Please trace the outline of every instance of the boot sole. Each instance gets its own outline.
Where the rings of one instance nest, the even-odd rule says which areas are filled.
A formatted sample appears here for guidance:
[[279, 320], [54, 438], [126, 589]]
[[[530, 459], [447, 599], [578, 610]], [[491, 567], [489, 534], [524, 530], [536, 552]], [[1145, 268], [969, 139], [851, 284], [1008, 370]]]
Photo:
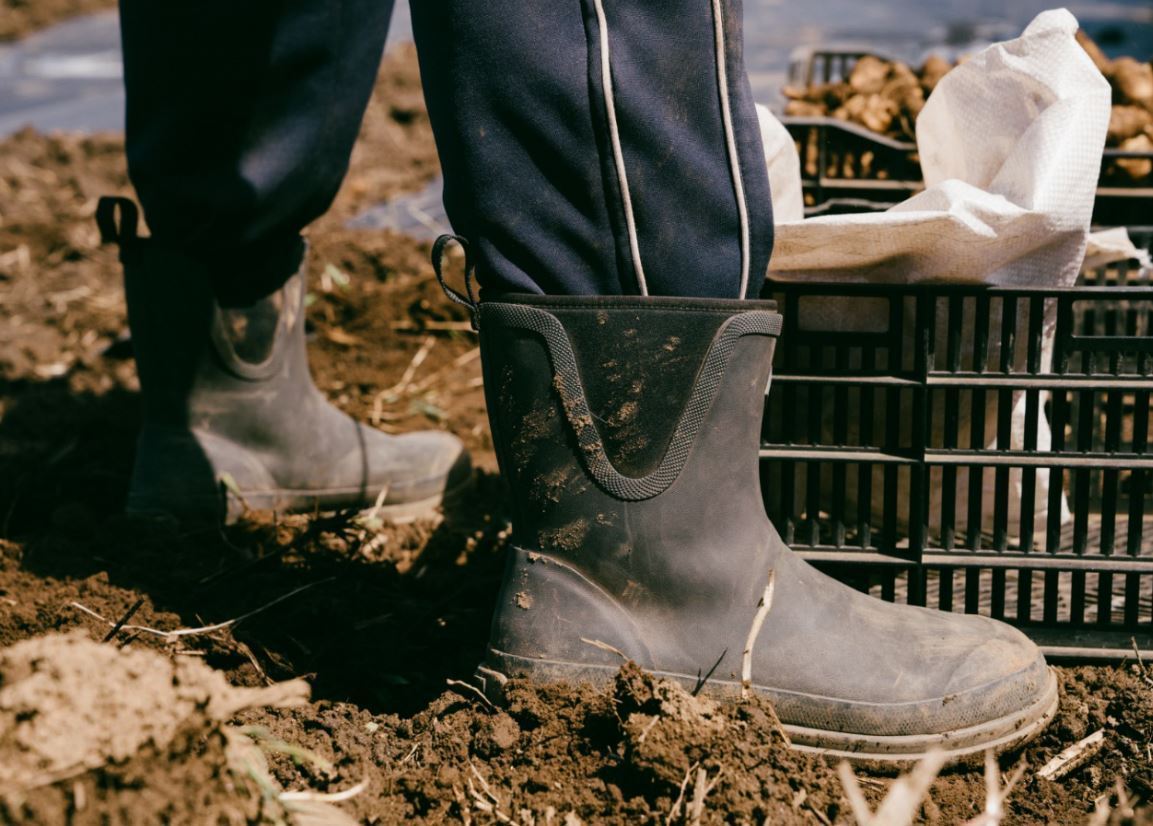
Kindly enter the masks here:
[[[322, 492], [292, 489], [242, 492], [241, 496], [228, 492], [225, 507], [224, 524], [233, 524], [247, 512], [262, 511], [277, 511], [285, 513], [334, 512], [348, 507], [349, 500], [362, 494], [363, 488], [335, 489]], [[378, 508], [357, 506], [363, 515], [374, 511], [376, 517], [387, 523], [404, 524], [435, 516], [444, 506], [458, 501], [474, 487], [475, 474], [452, 488], [421, 500], [382, 505]], [[180, 511], [160, 506], [134, 505], [130, 499], [124, 510], [130, 516], [149, 518], [153, 517], [174, 518], [183, 523], [218, 523], [222, 501], [220, 497], [190, 497], [181, 502]], [[217, 517], [208, 517], [215, 510]]]
[[[903, 768], [917, 762], [929, 751], [942, 750], [949, 765], [981, 763], [987, 750], [999, 753], [1015, 750], [1035, 738], [1056, 716], [1059, 703], [1058, 683], [1055, 672], [1050, 667], [1048, 681], [1041, 696], [1028, 707], [1010, 715], [973, 726], [935, 734], [899, 736], [867, 735], [817, 729], [781, 723], [795, 750], [848, 761], [854, 764], [886, 771]], [[610, 683], [617, 673], [616, 667], [531, 659], [489, 650], [489, 661], [501, 662], [501, 669], [485, 664], [477, 669], [474, 679], [489, 701], [502, 702], [509, 673], [524, 675], [537, 682], [559, 682], [605, 684]], [[706, 683], [702, 693], [721, 698], [740, 697], [740, 683], [716, 680]], [[674, 681], [691, 690], [696, 687], [699, 679], [686, 675], [653, 671], [654, 676]]]

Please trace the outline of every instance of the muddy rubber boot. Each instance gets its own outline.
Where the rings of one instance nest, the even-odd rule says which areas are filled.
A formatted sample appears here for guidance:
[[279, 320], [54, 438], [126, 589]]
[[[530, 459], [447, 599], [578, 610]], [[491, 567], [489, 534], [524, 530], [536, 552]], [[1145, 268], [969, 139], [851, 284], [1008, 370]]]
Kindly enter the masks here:
[[[524, 676], [540, 681], [598, 681], [610, 679], [622, 662], [613, 648], [647, 669], [693, 686], [705, 674], [709, 692], [739, 692], [746, 646], [750, 648], [751, 686], [771, 699], [795, 747], [863, 760], [906, 761], [938, 746], [955, 759], [987, 749], [1010, 749], [1039, 733], [1057, 709], [1057, 683], [1037, 647], [1017, 630], [993, 620], [885, 603], [828, 578], [785, 547], [763, 510], [758, 471], [758, 446], [764, 399], [780, 318], [771, 302], [659, 298], [510, 297], [480, 304], [479, 321], [488, 407], [500, 465], [513, 493], [513, 547], [480, 679], [487, 693], [498, 697], [507, 678]], [[760, 606], [772, 581], [767, 614]]]
[[379, 517], [392, 520], [431, 514], [447, 498], [467, 488], [472, 476], [469, 458], [458, 438], [444, 432], [430, 431], [391, 436], [361, 425], [330, 404], [314, 384], [308, 368], [304, 328], [305, 277], [296, 273], [278, 292], [247, 307], [223, 310], [216, 302], [202, 265], [177, 252], [136, 236], [136, 206], [123, 199], [103, 199], [98, 214], [103, 240], [118, 242], [124, 269], [128, 312], [145, 413], [126, 508], [133, 514], [169, 514], [185, 522], [232, 521], [246, 510], [306, 511], [372, 506], [384, 492]]

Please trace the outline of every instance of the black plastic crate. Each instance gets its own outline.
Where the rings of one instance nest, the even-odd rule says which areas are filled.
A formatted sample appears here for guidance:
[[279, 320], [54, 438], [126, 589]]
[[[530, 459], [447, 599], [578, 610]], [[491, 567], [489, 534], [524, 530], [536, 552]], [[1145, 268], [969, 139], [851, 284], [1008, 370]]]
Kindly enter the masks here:
[[[788, 543], [807, 558], [850, 583], [885, 598], [998, 617], [1024, 628], [1052, 655], [1080, 658], [1116, 658], [1153, 650], [1153, 429], [1149, 416], [1153, 384], [1153, 281], [1130, 262], [1087, 273], [1073, 289], [1016, 289], [935, 285], [910, 286], [767, 283], [764, 296], [778, 300], [786, 323], [778, 345], [762, 440], [762, 480], [767, 510]], [[859, 325], [854, 332], [831, 332], [815, 315], [837, 301]], [[1153, 247], [1153, 228], [1130, 228], [1137, 245]], [[1048, 450], [1042, 440], [1046, 423], [1051, 433]]]
[[[897, 204], [924, 188], [916, 144], [885, 137], [855, 124], [832, 118], [782, 117], [782, 121], [796, 142], [800, 157], [805, 204], [809, 214], [819, 214], [832, 208], [842, 211], [868, 204], [871, 210]], [[1124, 151], [1112, 148], [1104, 150], [1093, 219], [1096, 224], [1115, 226], [1147, 223], [1153, 198], [1153, 152]], [[800, 52], [793, 60], [789, 74], [790, 85], [802, 86], [846, 80], [857, 60], [870, 54], [890, 61], [885, 55], [854, 49], [831, 49]]]

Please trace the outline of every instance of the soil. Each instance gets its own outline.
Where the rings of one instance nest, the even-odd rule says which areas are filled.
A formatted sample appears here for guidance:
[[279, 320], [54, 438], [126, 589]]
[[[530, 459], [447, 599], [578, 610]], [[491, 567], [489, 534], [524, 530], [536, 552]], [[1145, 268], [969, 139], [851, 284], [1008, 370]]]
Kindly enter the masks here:
[[[23, 738], [21, 748], [47, 749], [22, 778], [1, 789], [0, 821], [26, 823], [338, 822], [330, 804], [362, 823], [849, 823], [853, 819], [834, 765], [786, 749], [765, 702], [715, 704], [660, 683], [629, 665], [607, 689], [510, 684], [507, 706], [494, 709], [464, 685], [482, 655], [509, 534], [506, 498], [493, 461], [473, 336], [461, 310], [440, 297], [428, 263], [429, 245], [386, 233], [345, 230], [341, 222], [361, 206], [423, 185], [438, 171], [411, 51], [386, 59], [379, 88], [393, 100], [374, 100], [348, 183], [331, 214], [311, 229], [314, 280], [309, 316], [313, 365], [320, 387], [354, 416], [393, 429], [444, 427], [464, 438], [482, 470], [474, 497], [443, 519], [371, 529], [348, 514], [305, 516], [255, 514], [235, 527], [189, 532], [163, 522], [130, 520], [120, 514], [140, 415], [114, 250], [99, 247], [92, 217], [98, 195], [128, 191], [120, 137], [19, 134], [0, 144], [0, 609], [0, 764], [15, 773], [13, 739], [42, 715], [75, 746], [63, 755], [45, 734]], [[1119, 807], [1114, 822], [1145, 822], [1122, 805], [1153, 797], [1153, 680], [1134, 662], [1120, 667], [1063, 669], [1061, 716], [1021, 755], [1002, 758], [1004, 772], [1023, 758], [1030, 768], [1008, 799], [1005, 823], [1086, 823], [1098, 799]], [[919, 822], [953, 824], [977, 816], [985, 803], [985, 779], [979, 770], [957, 770], [938, 778], [918, 813]], [[1036, 778], [1035, 771], [1060, 751], [1100, 728], [1107, 732], [1105, 747], [1082, 767], [1055, 783]], [[239, 716], [209, 698], [297, 679], [312, 690], [308, 704], [282, 708], [284, 689], [254, 696]], [[863, 790], [875, 805], [893, 779], [862, 775]], [[178, 636], [152, 633], [210, 626], [257, 612], [226, 627]], [[394, 389], [420, 352], [412, 391]], [[335, 804], [284, 791], [347, 796]], [[185, 682], [209, 692], [189, 705]], [[59, 668], [45, 651], [72, 651]]]
[[79, 15], [112, 9], [116, 8], [116, 0], [0, 0], [0, 42], [13, 40], [50, 25]]

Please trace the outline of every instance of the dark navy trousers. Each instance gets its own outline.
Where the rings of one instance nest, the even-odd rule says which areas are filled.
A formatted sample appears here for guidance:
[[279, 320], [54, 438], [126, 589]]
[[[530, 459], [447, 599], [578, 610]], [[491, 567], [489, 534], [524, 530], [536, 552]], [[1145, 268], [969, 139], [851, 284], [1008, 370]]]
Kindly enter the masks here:
[[[742, 0], [412, 0], [412, 14], [427, 102], [445, 177], [445, 206], [455, 232], [470, 240], [484, 296], [513, 292], [605, 295], [756, 296], [773, 246], [770, 194], [757, 120], [742, 58]], [[246, 303], [276, 290], [296, 269], [303, 249], [301, 231], [329, 207], [341, 183], [380, 62], [393, 0], [121, 0], [129, 171], [155, 238], [206, 262], [224, 303]]]

